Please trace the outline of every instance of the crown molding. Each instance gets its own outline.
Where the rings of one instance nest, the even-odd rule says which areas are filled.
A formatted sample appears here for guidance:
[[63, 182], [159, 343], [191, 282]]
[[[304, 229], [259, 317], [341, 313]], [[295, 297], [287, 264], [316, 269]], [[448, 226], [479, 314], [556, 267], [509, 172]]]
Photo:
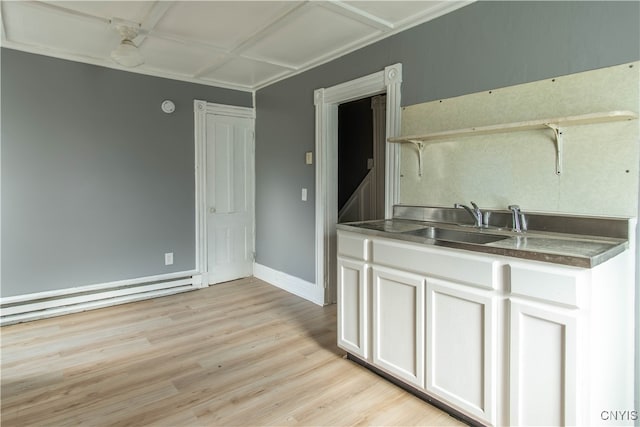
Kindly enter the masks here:
[[1, 47], [49, 57], [103, 67], [121, 71], [180, 81], [208, 86], [253, 93], [253, 88], [249, 86], [240, 85], [222, 81], [217, 81], [194, 78], [187, 76], [154, 70], [139, 68], [131, 68], [123, 67], [109, 61], [103, 59], [53, 51], [46, 48], [25, 45], [3, 40]]

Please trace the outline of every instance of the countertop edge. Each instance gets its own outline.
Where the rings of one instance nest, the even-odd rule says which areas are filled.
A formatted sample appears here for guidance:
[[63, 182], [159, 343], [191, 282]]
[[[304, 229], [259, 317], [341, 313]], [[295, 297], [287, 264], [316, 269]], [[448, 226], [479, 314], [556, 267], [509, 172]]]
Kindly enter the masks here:
[[[496, 255], [575, 267], [591, 269], [622, 253], [630, 247], [628, 241], [613, 242], [609, 239], [592, 239], [580, 238], [579, 240], [599, 242], [604, 241], [613, 244], [610, 248], [594, 255], [580, 255], [564, 253], [560, 251], [537, 251], [515, 248], [509, 248], [493, 246], [486, 244], [465, 243], [442, 240], [429, 239], [400, 232], [390, 232], [347, 224], [337, 224], [336, 228], [340, 230], [380, 237], [388, 239], [432, 246], [456, 249], [472, 252]], [[576, 240], [569, 237], [565, 237], [560, 233], [527, 233], [531, 237], [551, 237], [559, 241]], [[362, 224], [366, 222], [352, 223], [353, 224]], [[429, 222], [424, 225], [429, 226]]]

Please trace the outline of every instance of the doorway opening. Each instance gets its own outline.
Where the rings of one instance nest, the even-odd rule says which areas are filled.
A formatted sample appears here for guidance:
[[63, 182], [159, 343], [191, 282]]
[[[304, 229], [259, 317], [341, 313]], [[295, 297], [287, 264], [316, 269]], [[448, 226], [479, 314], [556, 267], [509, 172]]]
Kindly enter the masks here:
[[[376, 95], [386, 94], [385, 115], [385, 140], [400, 133], [400, 99], [402, 76], [402, 63], [386, 67], [382, 71], [328, 88], [317, 89], [314, 93], [314, 101], [316, 113], [316, 196], [315, 204], [316, 214], [316, 286], [324, 288], [324, 303], [328, 304], [336, 302], [336, 283], [337, 279], [336, 260], [336, 225], [338, 221], [338, 193], [337, 189], [338, 173], [337, 157], [338, 153], [338, 108], [340, 104]], [[397, 144], [385, 144], [385, 177], [384, 216], [388, 219], [392, 214], [392, 208], [399, 198], [399, 152]]]
[[386, 95], [378, 95], [338, 105], [338, 223], [379, 219], [384, 219], [384, 187], [385, 165], [385, 127]]

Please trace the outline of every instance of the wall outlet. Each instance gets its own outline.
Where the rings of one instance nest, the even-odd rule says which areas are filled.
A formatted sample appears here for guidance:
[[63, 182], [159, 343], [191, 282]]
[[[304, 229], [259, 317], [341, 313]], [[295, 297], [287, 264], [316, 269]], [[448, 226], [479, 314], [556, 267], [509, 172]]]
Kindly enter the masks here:
[[305, 162], [308, 166], [309, 165], [313, 164], [313, 152], [310, 151], [305, 153]]
[[173, 253], [166, 253], [164, 254], [165, 260], [165, 265], [172, 265], [174, 261], [173, 257]]

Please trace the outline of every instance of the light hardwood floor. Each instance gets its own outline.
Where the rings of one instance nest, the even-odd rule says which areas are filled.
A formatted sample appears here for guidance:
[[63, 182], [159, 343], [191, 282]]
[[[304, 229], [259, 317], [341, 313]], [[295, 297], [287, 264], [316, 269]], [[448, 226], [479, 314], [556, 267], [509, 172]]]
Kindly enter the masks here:
[[464, 425], [449, 416], [354, 363], [343, 358], [344, 352], [336, 347], [336, 306], [320, 307], [256, 279], [249, 278], [182, 294], [5, 327], [1, 328], [1, 423], [3, 427], [20, 426], [110, 425], [117, 426], [160, 425], [164, 426], [237, 425]]

